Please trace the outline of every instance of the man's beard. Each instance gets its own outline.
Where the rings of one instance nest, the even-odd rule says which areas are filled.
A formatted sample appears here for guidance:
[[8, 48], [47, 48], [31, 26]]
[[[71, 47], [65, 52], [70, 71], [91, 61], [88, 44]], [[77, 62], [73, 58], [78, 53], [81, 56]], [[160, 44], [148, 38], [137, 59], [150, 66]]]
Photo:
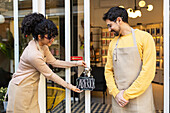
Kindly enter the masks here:
[[112, 33], [113, 31], [115, 36], [119, 36], [119, 32], [114, 30], [111, 30]]

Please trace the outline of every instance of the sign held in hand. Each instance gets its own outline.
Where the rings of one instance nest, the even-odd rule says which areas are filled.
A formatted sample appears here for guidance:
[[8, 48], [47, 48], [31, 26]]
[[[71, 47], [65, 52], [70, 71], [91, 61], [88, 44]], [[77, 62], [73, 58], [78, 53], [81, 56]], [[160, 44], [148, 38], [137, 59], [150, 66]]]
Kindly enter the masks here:
[[78, 88], [81, 90], [93, 90], [95, 87], [95, 78], [94, 80], [93, 76], [88, 77], [88, 74], [91, 70], [91, 68], [85, 68], [83, 72], [80, 76], [81, 77], [79, 77], [76, 79], [77, 87]]

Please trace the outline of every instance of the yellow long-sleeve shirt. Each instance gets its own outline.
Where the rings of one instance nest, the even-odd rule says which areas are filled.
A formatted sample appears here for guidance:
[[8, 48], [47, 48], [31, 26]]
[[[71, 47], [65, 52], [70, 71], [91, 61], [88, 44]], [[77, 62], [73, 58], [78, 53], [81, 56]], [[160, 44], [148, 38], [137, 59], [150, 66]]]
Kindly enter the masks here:
[[[149, 86], [154, 78], [155, 74], [156, 64], [156, 52], [155, 45], [154, 41], [152, 37], [149, 33], [136, 29], [135, 32], [135, 34], [137, 45], [142, 62], [143, 62], [142, 69], [140, 72], [139, 76], [137, 78], [128, 89], [125, 90], [124, 93], [123, 97], [127, 100], [132, 99], [139, 96], [140, 95], [145, 92], [145, 91]], [[105, 68], [105, 77], [107, 86], [110, 94], [114, 96], [115, 97], [119, 92], [119, 91], [115, 83], [114, 77], [113, 66], [113, 51], [115, 47], [118, 37], [115, 37], [110, 43], [108, 50], [107, 61]], [[134, 46], [133, 38], [131, 32], [130, 34], [123, 36], [120, 37], [117, 48], [131, 47]]]

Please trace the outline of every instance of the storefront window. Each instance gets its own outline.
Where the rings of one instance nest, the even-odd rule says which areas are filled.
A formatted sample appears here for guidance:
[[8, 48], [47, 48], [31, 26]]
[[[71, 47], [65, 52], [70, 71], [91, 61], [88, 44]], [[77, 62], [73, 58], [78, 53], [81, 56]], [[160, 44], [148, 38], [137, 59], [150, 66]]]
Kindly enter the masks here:
[[[85, 54], [84, 51], [84, 1], [82, 0], [72, 0], [71, 5], [71, 38], [71, 56], [77, 56], [82, 57], [83, 60], [85, 60], [84, 55]], [[72, 99], [71, 112], [85, 112], [85, 100], [84, 95], [85, 97], [85, 92], [80, 93], [80, 94], [73, 92], [72, 93]], [[85, 68], [80, 66], [78, 67], [74, 67], [70, 70], [72, 70], [71, 77], [72, 84], [76, 85], [76, 79], [80, 76], [84, 69]]]
[[20, 17], [18, 19], [19, 23], [18, 21], [19, 26], [18, 24], [19, 28], [19, 55], [20, 57], [22, 53], [25, 48], [29, 42], [29, 41], [33, 39], [31, 35], [27, 37], [23, 37], [25, 36], [21, 33], [21, 24], [23, 20], [23, 19], [25, 16], [26, 15], [32, 13], [32, 0], [19, 0], [18, 5], [18, 10], [19, 8], [18, 13], [19, 13], [18, 17]]
[[[0, 3], [0, 41], [0, 79], [0, 87], [2, 87], [4, 88], [8, 86], [9, 81], [10, 81], [15, 70], [14, 69], [14, 23], [13, 4], [13, 0], [1, 0]], [[22, 34], [20, 29], [21, 27], [21, 23], [25, 15], [32, 12], [32, 0], [19, 0], [18, 3], [19, 13], [18, 17], [19, 15], [19, 40], [20, 54], [21, 56], [22, 52], [27, 44], [29, 40], [28, 38], [24, 38]], [[3, 112], [3, 109], [2, 100], [0, 100], [0, 112]], [[2, 99], [5, 93], [2, 95], [1, 93], [0, 96], [1, 96], [0, 99]], [[32, 38], [31, 36], [30, 39]]]
[[[65, 10], [68, 10], [64, 5], [65, 0], [61, 1], [56, 1], [46, 0], [46, 17], [54, 22], [56, 25], [57, 26], [59, 35], [58, 35], [50, 48], [51, 53], [55, 56], [56, 59], [65, 60]], [[79, 36], [82, 36], [83, 38], [84, 26], [81, 25], [81, 21], [83, 21], [84, 16], [83, 5], [83, 1], [81, 0], [72, 0], [70, 4], [71, 4], [71, 11], [70, 9], [71, 17], [71, 56], [79, 56], [83, 57], [84, 48], [79, 47], [81, 46]], [[65, 110], [65, 88], [62, 87], [56, 84], [51, 81], [47, 81], [47, 110], [50, 111], [50, 110], [56, 112], [64, 112]], [[84, 93], [80, 94], [79, 94], [72, 92], [71, 93], [71, 112], [73, 112], [79, 110], [78, 103], [79, 100], [84, 97]], [[82, 72], [83, 68], [81, 69], [77, 67], [72, 67], [71, 70], [71, 83], [74, 85], [76, 85], [76, 79], [81, 72]], [[55, 73], [64, 79], [65, 79], [65, 69], [59, 68], [55, 68], [51, 67]], [[85, 110], [83, 106], [81, 110]], [[54, 105], [51, 104], [54, 102]], [[84, 104], [81, 105], [84, 106]], [[57, 90], [56, 88], [57, 86]]]
[[0, 86], [1, 90], [0, 95], [0, 112], [4, 110], [2, 100], [5, 98], [3, 97], [5, 93], [2, 93], [2, 91], [5, 91], [1, 89], [7, 88], [9, 82], [11, 78], [14, 71], [14, 39], [13, 26], [14, 28], [13, 19], [13, 0], [1, 0], [0, 3]]

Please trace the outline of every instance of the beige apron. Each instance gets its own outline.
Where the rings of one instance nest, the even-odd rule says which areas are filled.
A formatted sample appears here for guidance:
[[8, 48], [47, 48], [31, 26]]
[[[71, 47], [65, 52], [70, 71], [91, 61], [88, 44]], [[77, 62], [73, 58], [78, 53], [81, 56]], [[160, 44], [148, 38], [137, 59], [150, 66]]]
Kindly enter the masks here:
[[[9, 84], [8, 98], [7, 113], [40, 113], [40, 111], [39, 107], [43, 106], [38, 104], [41, 104], [38, 98], [39, 96], [38, 91], [39, 87], [40, 74], [39, 72], [35, 72], [35, 73], [31, 75], [25, 79], [19, 84], [17, 85], [12, 82], [12, 79]], [[39, 46], [38, 44], [37, 46], [38, 48], [41, 52], [43, 55], [43, 52]], [[44, 61], [46, 62], [46, 60], [44, 57]]]
[[[138, 51], [134, 30], [135, 29], [132, 29], [132, 33], [134, 45], [134, 47], [121, 48], [117, 48], [120, 36], [118, 39], [116, 45], [114, 49], [113, 56], [113, 63], [115, 79], [115, 82], [119, 90], [124, 90], [128, 89], [135, 80], [136, 80], [140, 73], [142, 67], [142, 63], [139, 52]], [[152, 90], [152, 86], [150, 83], [150, 85], [146, 91], [143, 94], [136, 98], [132, 99], [130, 99], [128, 104], [124, 107], [123, 108], [118, 105], [113, 96], [112, 101], [112, 113], [155, 113], [153, 98]]]
[[18, 85], [14, 84], [11, 79], [9, 86], [8, 102], [7, 109], [7, 113], [39, 113], [38, 96], [38, 85], [39, 81], [40, 73], [36, 72], [35, 73], [31, 75], [25, 79]]

